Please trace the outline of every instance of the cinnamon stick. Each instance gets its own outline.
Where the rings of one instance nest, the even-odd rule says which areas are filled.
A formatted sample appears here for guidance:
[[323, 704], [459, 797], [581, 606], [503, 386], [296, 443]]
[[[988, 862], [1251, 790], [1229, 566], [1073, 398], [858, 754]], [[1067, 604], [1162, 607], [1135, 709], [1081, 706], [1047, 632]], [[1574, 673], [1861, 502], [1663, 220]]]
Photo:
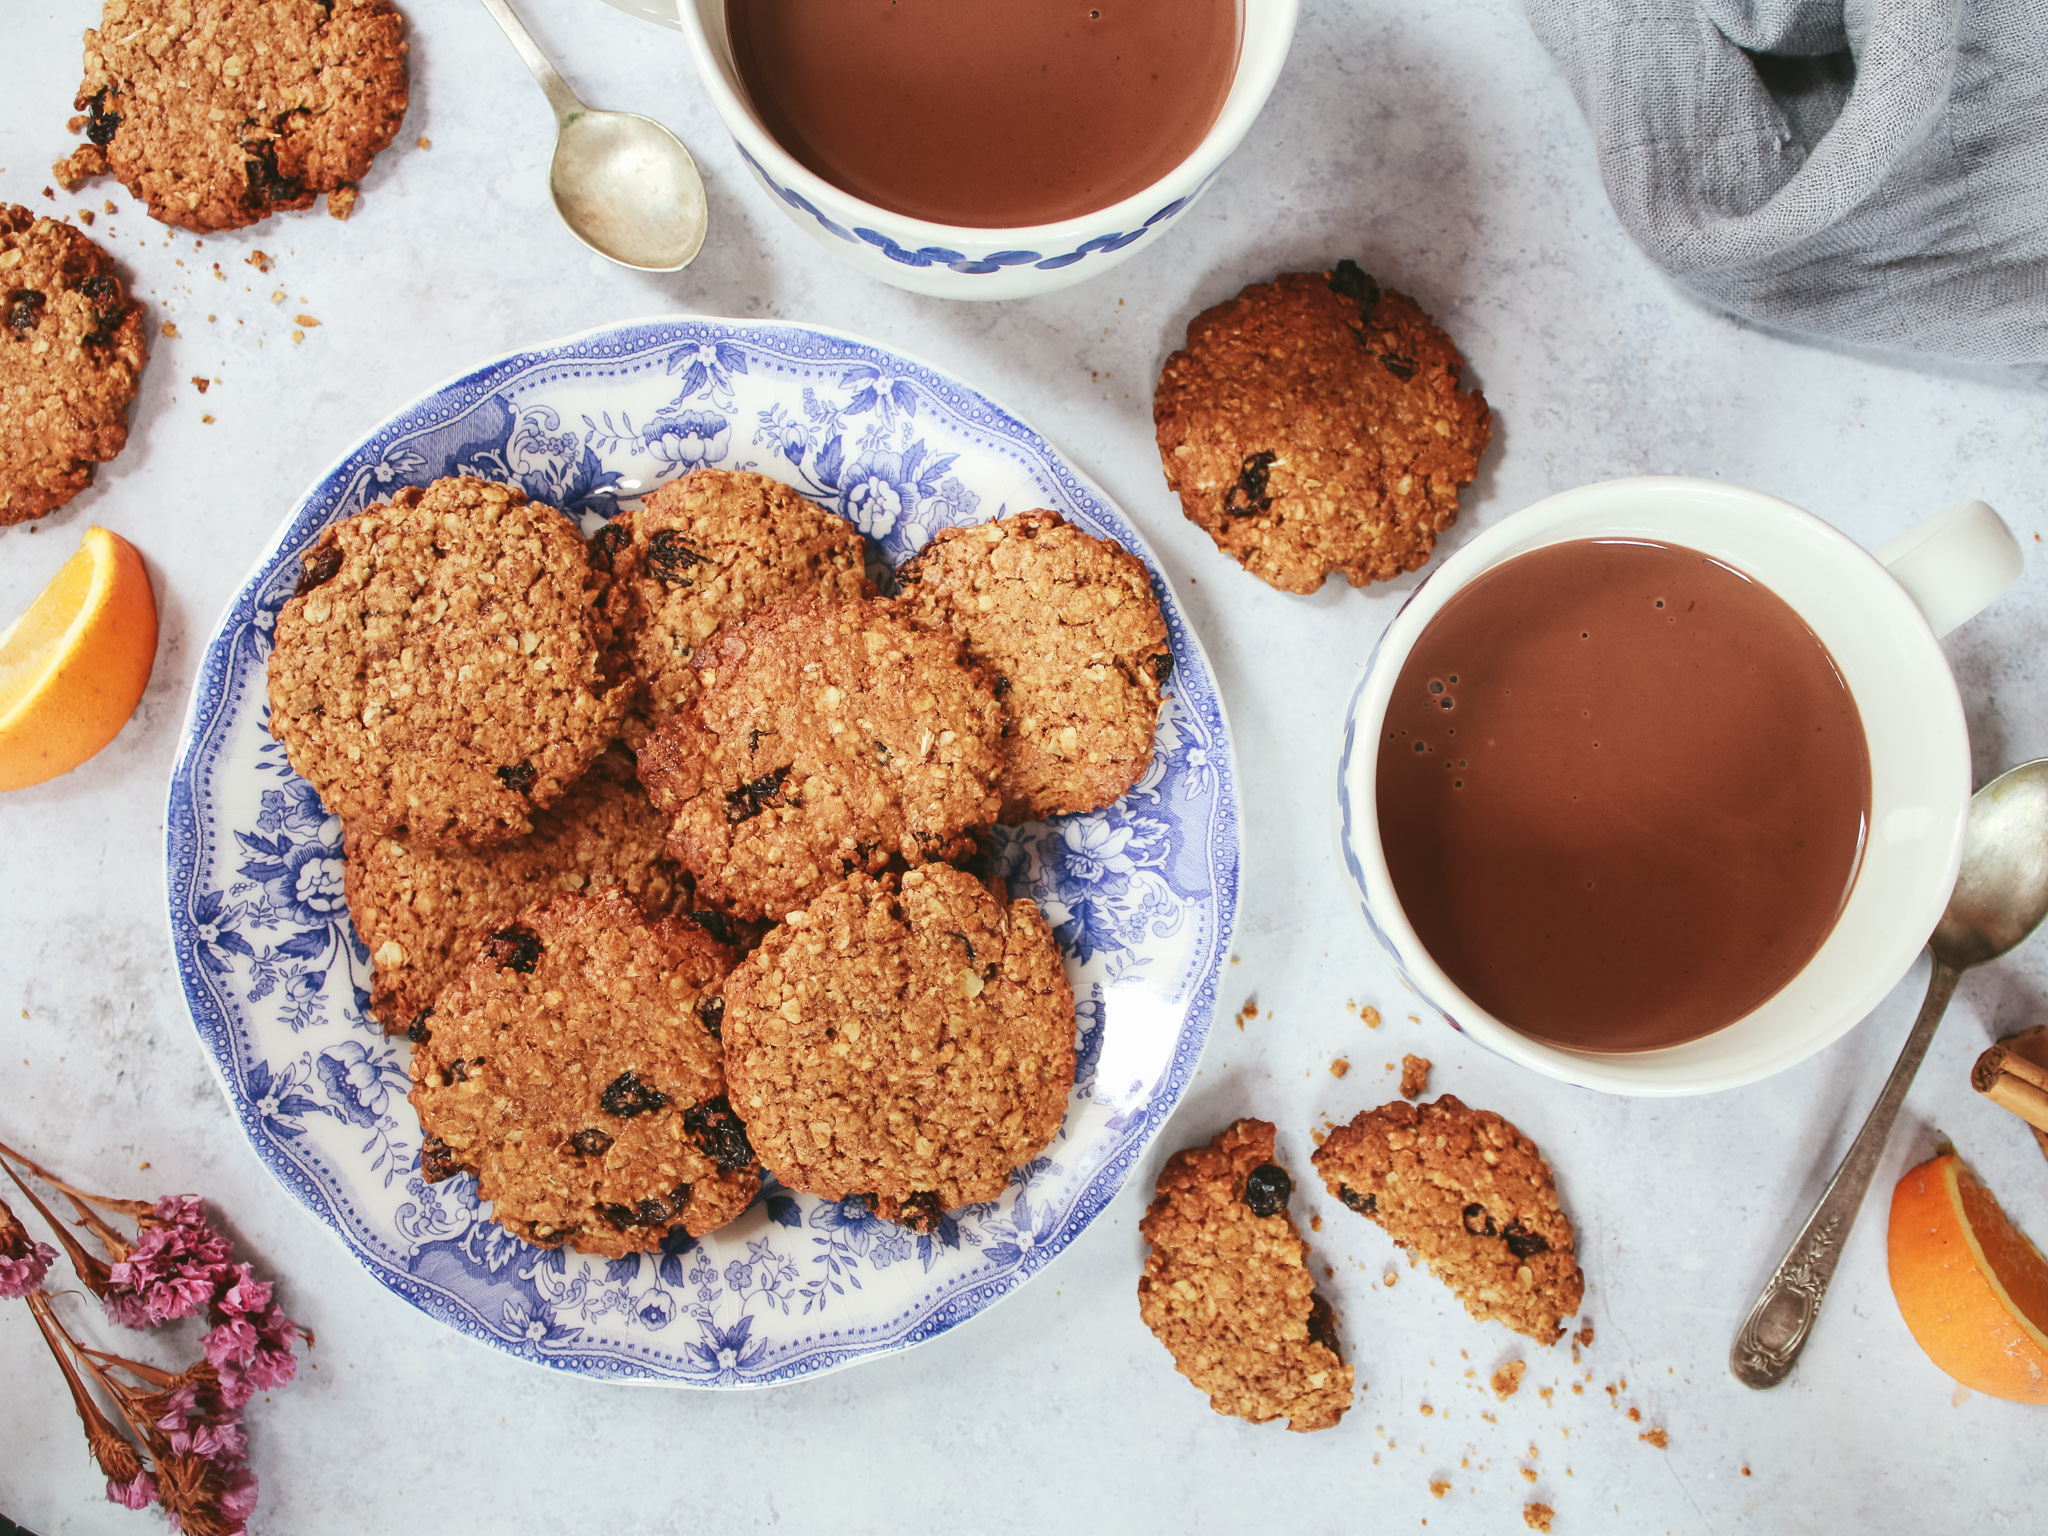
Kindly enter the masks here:
[[1991, 1047], [1980, 1055], [1970, 1074], [1971, 1085], [1976, 1091], [2040, 1129], [2048, 1129], [2048, 1071], [2000, 1043]]

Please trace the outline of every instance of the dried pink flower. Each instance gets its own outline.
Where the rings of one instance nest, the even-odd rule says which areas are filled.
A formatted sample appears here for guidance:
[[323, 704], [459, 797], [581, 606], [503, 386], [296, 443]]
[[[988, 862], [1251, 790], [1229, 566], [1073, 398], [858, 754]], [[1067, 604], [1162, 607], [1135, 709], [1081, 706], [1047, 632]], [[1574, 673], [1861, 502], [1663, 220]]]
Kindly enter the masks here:
[[19, 1299], [39, 1289], [56, 1257], [56, 1249], [45, 1243], [30, 1240], [18, 1225], [14, 1230], [22, 1234], [20, 1242], [0, 1249], [0, 1298]]
[[282, 1310], [274, 1305], [253, 1321], [246, 1317], [228, 1317], [204, 1337], [203, 1345], [208, 1359], [219, 1372], [222, 1396], [229, 1408], [239, 1409], [258, 1391], [270, 1390], [294, 1379], [296, 1364], [292, 1344], [298, 1328]]
[[247, 1459], [247, 1435], [234, 1411], [226, 1409], [219, 1394], [209, 1389], [204, 1394], [190, 1382], [174, 1390], [162, 1404], [163, 1410], [155, 1425], [166, 1433], [171, 1450], [180, 1454], [191, 1453], [221, 1462], [239, 1462]]
[[258, 1481], [254, 1473], [242, 1466], [231, 1473], [218, 1503], [221, 1513], [240, 1527], [245, 1523], [256, 1507], [258, 1496]]
[[[285, 1384], [296, 1375], [295, 1334], [313, 1340], [275, 1303], [273, 1285], [233, 1258], [228, 1239], [208, 1221], [198, 1196], [168, 1196], [152, 1204], [86, 1194], [2, 1145], [0, 1167], [50, 1224], [88, 1288], [100, 1296], [112, 1320], [138, 1329], [205, 1312], [211, 1327], [203, 1341], [205, 1357], [177, 1373], [80, 1344], [65, 1329], [40, 1286], [57, 1251], [32, 1239], [4, 1204], [0, 1204], [0, 1296], [24, 1296], [68, 1384], [111, 1501], [136, 1509], [155, 1502], [165, 1510], [171, 1531], [187, 1536], [243, 1536], [258, 1499], [258, 1482], [246, 1465], [249, 1445], [239, 1410], [257, 1393]], [[24, 1181], [15, 1164], [61, 1192], [114, 1261], [111, 1265], [85, 1250]], [[130, 1442], [109, 1422], [84, 1381], [87, 1375], [115, 1403], [136, 1439]], [[108, 1224], [105, 1215], [130, 1217], [139, 1229], [134, 1240]]]
[[157, 1499], [157, 1483], [148, 1471], [142, 1469], [128, 1482], [117, 1482], [110, 1477], [107, 1483], [107, 1497], [110, 1502], [114, 1502], [132, 1510], [145, 1509]]
[[205, 1311], [219, 1291], [235, 1283], [229, 1242], [205, 1220], [196, 1196], [167, 1196], [159, 1201], [152, 1216], [143, 1218], [140, 1237], [126, 1261], [112, 1265], [105, 1306], [111, 1320], [131, 1328], [144, 1328]]

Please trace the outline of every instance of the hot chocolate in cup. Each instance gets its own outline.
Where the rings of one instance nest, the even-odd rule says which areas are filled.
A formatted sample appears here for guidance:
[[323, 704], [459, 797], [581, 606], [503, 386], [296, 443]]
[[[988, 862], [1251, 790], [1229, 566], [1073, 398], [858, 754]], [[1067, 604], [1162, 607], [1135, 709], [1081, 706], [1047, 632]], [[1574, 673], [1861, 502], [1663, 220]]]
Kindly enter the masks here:
[[[1500, 1054], [1559, 1080], [1632, 1095], [1683, 1095], [1743, 1085], [1793, 1065], [1840, 1037], [1886, 996], [1913, 963], [1944, 908], [1957, 875], [1971, 788], [1968, 738], [1958, 692], [1936, 640], [1996, 598], [2020, 573], [2020, 548], [1992, 509], [1973, 502], [1949, 510], [1872, 555], [1814, 516], [1768, 495], [1703, 480], [1656, 477], [1600, 483], [1550, 497], [1480, 534], [1426, 578], [1390, 625], [1366, 663], [1347, 717], [1338, 774], [1339, 843], [1368, 924], [1413, 992], [1450, 1023]], [[1556, 567], [1580, 550], [1611, 550], [1636, 561], [1658, 548], [1689, 557], [1736, 585], [1755, 584], [1749, 602], [1783, 610], [1789, 643], [1820, 647], [1821, 667], [1848, 695], [1828, 726], [1860, 731], [1860, 748], [1821, 758], [1853, 801], [1849, 845], [1815, 853], [1838, 861], [1846, 897], [1828, 896], [1812, 941], [1734, 1015], [1669, 1035], [1680, 1042], [1629, 1050], [1629, 1029], [1609, 1040], [1529, 1016], [1521, 1028], [1505, 1014], [1530, 1005], [1481, 969], [1415, 880], [1415, 840], [1407, 823], [1382, 828], [1388, 786], [1452, 745], [1440, 765], [1449, 785], [1481, 749], [1422, 738], [1403, 688], [1470, 692], [1475, 680], [1402, 678], [1431, 656], [1431, 625], [1450, 608], [1442, 636], [1494, 592], [1511, 592], [1517, 573]], [[1615, 828], [1635, 823], [1624, 781], [1608, 784]], [[1480, 764], [1496, 775], [1515, 771], [1505, 749]], [[1589, 1001], [1606, 981], [1588, 964]], [[1570, 861], [1579, 851], [1562, 846], [1544, 857]], [[1608, 832], [1602, 841], [1623, 844], [1632, 832]], [[1843, 793], [1820, 799], [1839, 813]], [[1485, 734], [1479, 712], [1462, 722]], [[1867, 792], [1855, 776], [1867, 761]]]
[[[1089, 211], [1027, 224], [992, 227], [913, 216], [867, 199], [826, 177], [776, 136], [789, 131], [788, 116], [753, 100], [736, 59], [726, 0], [672, 0], [706, 90], [752, 174], [798, 228], [846, 262], [895, 286], [934, 296], [965, 299], [1007, 299], [1051, 292], [1100, 274], [1163, 237], [1210, 184], [1263, 108], [1286, 60], [1298, 16], [1299, 0], [1240, 0], [1237, 58], [1213, 120], [1183, 157], [1152, 179]], [[1033, 130], [1029, 122], [1008, 121], [985, 110], [933, 125], [938, 139], [995, 143]], [[1077, 24], [1086, 25], [1090, 9], [1101, 12], [1096, 21], [1122, 22], [1115, 0], [1092, 7], [1084, 0], [1073, 8]], [[829, 82], [838, 89], [861, 83], [850, 62], [844, 79]], [[942, 82], [930, 81], [925, 94], [937, 97]], [[900, 15], [890, 25], [902, 32]]]

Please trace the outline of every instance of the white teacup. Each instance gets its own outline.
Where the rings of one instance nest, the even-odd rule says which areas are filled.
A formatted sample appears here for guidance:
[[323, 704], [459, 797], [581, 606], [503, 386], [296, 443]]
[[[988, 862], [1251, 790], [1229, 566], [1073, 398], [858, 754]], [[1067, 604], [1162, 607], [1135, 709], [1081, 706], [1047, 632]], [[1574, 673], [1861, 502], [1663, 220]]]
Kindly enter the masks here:
[[842, 190], [795, 160], [764, 128], [739, 80], [726, 31], [725, 0], [613, 0], [642, 13], [655, 4], [673, 5], [708, 94], [753, 174], [797, 227], [851, 265], [898, 288], [954, 299], [1008, 299], [1047, 293], [1085, 280], [1118, 265], [1159, 238], [1205, 190], [1259, 115], [1285, 63], [1298, 17], [1299, 0], [1242, 0], [1242, 35], [1237, 70], [1217, 120], [1193, 152], [1163, 178], [1131, 197], [1090, 214], [1048, 224], [1002, 229], [948, 226], [885, 210]]
[[[1811, 514], [1761, 493], [1704, 480], [1650, 476], [1599, 483], [1549, 497], [1479, 534], [1418, 586], [1367, 659], [1347, 716], [1337, 780], [1340, 846], [1368, 923], [1410, 987], [1448, 1022], [1503, 1056], [1559, 1080], [1630, 1095], [1679, 1095], [1736, 1087], [1787, 1068], [1833, 1042], [1870, 1012], [1910, 968], [1948, 901], [1958, 870], [1971, 790], [1969, 744], [1960, 698], [1936, 639], [1993, 601], [2020, 574], [2020, 547], [1994, 511], [1976, 501], [1953, 508], [1872, 555]], [[1701, 551], [1749, 575], [1789, 604], [1830, 651], [1862, 714], [1871, 768], [1871, 823], [1862, 863], [1841, 916], [1813, 959], [1776, 996], [1707, 1036], [1675, 1046], [1629, 1054], [1563, 1049], [1525, 1036], [1474, 1004], [1433, 961], [1401, 910], [1384, 857], [1376, 816], [1377, 767], [1384, 715], [1401, 668], [1422, 631], [1453, 594], [1483, 572], [1530, 550], [1566, 541], [1611, 536], [1648, 538]]]

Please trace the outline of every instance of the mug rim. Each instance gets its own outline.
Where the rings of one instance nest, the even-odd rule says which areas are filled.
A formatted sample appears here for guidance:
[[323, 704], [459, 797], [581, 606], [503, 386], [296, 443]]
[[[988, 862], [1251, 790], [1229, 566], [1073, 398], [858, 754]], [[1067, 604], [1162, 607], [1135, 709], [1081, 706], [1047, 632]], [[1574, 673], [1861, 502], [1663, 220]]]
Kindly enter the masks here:
[[[1195, 196], [1235, 150], [1264, 108], [1288, 59], [1301, 0], [1240, 0], [1241, 25], [1239, 54], [1226, 98], [1210, 128], [1189, 154], [1158, 180], [1116, 202], [1059, 221], [1019, 226], [955, 226], [904, 214], [870, 203], [814, 172], [791, 155], [761, 123], [744, 91], [738, 88], [728, 40], [714, 41], [704, 22], [704, 6], [715, 7], [722, 16], [726, 0], [675, 0], [678, 18], [700, 77], [728, 131], [742, 140], [742, 149], [814, 203], [829, 202], [876, 228], [889, 227], [905, 244], [998, 248], [1013, 245], [1057, 245], [1064, 240], [1084, 239], [1105, 228], [1144, 227], [1164, 216], [1171, 207]], [[1255, 15], [1259, 25], [1256, 56], [1253, 49]]]
[[[1419, 584], [1369, 653], [1347, 709], [1338, 768], [1339, 843], [1368, 925], [1392, 958], [1403, 983], [1449, 1023], [1498, 1054], [1557, 1080], [1606, 1091], [1651, 1096], [1694, 1094], [1741, 1086], [1784, 1070], [1834, 1042], [1868, 1015], [1910, 969], [1946, 905], [1960, 863], [1971, 788], [1968, 735], [1958, 690], [1931, 629], [1915, 603], [1872, 555], [1831, 525], [1780, 498], [1726, 483], [1690, 477], [1650, 476], [1595, 482], [1545, 497], [1485, 530]], [[1716, 504], [1779, 517], [1802, 551], [1833, 562], [1827, 582], [1856, 610], [1875, 603], [1881, 623], [1913, 654], [1910, 674], [1900, 679], [1925, 721], [1929, 758], [1924, 775], [1940, 782], [1940, 806], [1917, 832], [1930, 875], [1911, 902], [1865, 883], [1879, 850], [1878, 745], [1872, 738], [1872, 701], [1858, 697], [1873, 765], [1871, 835], [1842, 913], [1815, 954], [1787, 986], [1742, 1016], [1695, 1040], [1643, 1052], [1594, 1052], [1554, 1046], [1520, 1033], [1473, 1002], [1439, 967], [1414, 932], [1394, 892], [1379, 836], [1376, 805], [1379, 729], [1398, 673], [1424, 628], [1450, 598], [1484, 572], [1538, 547], [1625, 530], [1586, 526], [1609, 506], [1627, 502], [1644, 521], [1688, 505]], [[1769, 1048], [1752, 1047], [1728, 1060], [1728, 1033], [1769, 1015], [1826, 958], [1838, 963], [1852, 910], [1880, 912], [1891, 940], [1877, 955], [1859, 953], [1861, 981], [1816, 1017], [1810, 1009], [1788, 1023]], [[1736, 558], [1709, 550], [1769, 588], [1818, 631], [1811, 615]], [[1626, 530], [1686, 545], [1679, 534], [1640, 527]]]

